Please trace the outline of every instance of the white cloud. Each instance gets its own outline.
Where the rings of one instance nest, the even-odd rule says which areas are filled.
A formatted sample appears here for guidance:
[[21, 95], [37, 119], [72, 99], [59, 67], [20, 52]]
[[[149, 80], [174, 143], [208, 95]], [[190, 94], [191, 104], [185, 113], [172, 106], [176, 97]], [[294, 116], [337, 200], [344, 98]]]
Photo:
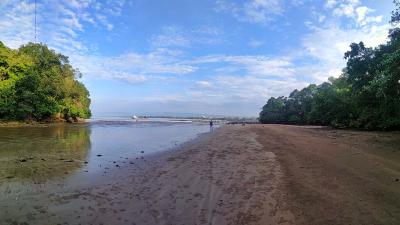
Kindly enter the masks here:
[[175, 51], [171, 51], [164, 49], [159, 49], [145, 54], [141, 54], [132, 52], [125, 54], [113, 57], [84, 55], [80, 54], [71, 56], [72, 62], [74, 66], [78, 67], [85, 76], [86, 79], [111, 79], [125, 81], [132, 83], [139, 83], [157, 80], [162, 80], [171, 78], [176, 75], [182, 75], [191, 73], [197, 70], [196, 66], [183, 63], [179, 58], [180, 53]]
[[337, 1], [338, 0], [327, 0], [325, 4], [325, 7], [329, 9], [333, 8], [335, 5], [336, 7]]
[[[287, 78], [279, 80], [266, 78], [242, 74], [242, 75], [237, 74], [235, 75], [221, 75], [213, 77], [207, 83], [212, 82], [212, 88], [208, 86], [202, 87], [197, 86], [196, 90], [191, 90], [186, 93], [188, 94], [182, 101], [194, 101], [200, 105], [208, 104], [210, 108], [215, 108], [217, 105], [233, 111], [237, 114], [255, 115], [269, 97], [286, 95], [293, 90], [301, 88], [307, 85], [308, 83], [291, 78]], [[243, 107], [243, 111], [239, 110]], [[230, 105], [231, 102], [234, 105]]]
[[324, 22], [326, 18], [327, 17], [323, 15], [319, 15], [318, 18], [318, 22], [322, 23], [323, 22]]
[[333, 15], [340, 17], [343, 16], [350, 17], [354, 17], [355, 11], [355, 6], [358, 4], [354, 4], [351, 2], [346, 2], [348, 3], [343, 3], [338, 6], [338, 7], [333, 10]]
[[65, 0], [64, 2], [69, 6], [76, 9], [80, 9], [87, 8], [91, 2], [90, 0]]
[[385, 24], [371, 24], [367, 26], [359, 27], [342, 27], [334, 23], [333, 24], [318, 26], [313, 26], [311, 32], [301, 39], [301, 47], [288, 53], [287, 57], [277, 56], [268, 57], [264, 56], [207, 56], [196, 59], [192, 62], [200, 67], [207, 64], [217, 64], [220, 69], [216, 69], [216, 74], [210, 78], [209, 82], [213, 83], [212, 88], [204, 87], [200, 87], [191, 93], [194, 99], [215, 102], [240, 102], [240, 104], [245, 104], [250, 102], [262, 106], [264, 100], [272, 96], [288, 95], [293, 89], [300, 89], [306, 86], [310, 83], [322, 83], [332, 76], [336, 77], [340, 75], [343, 67], [345, 66], [344, 54], [349, 48], [350, 43], [363, 41], [368, 46], [374, 47], [386, 42], [387, 32], [390, 26]]
[[216, 78], [217, 84], [215, 85], [220, 87], [220, 91], [224, 93], [233, 99], [239, 98], [240, 99], [254, 100], [259, 98], [263, 101], [269, 97], [272, 96], [286, 95], [290, 91], [305, 85], [305, 82], [298, 81], [291, 78], [287, 78], [283, 80], [267, 79], [263, 79], [258, 77], [250, 76], [219, 76]]
[[357, 22], [361, 23], [361, 22], [365, 20], [367, 14], [371, 11], [372, 11], [372, 10], [365, 6], [360, 6], [362, 7], [358, 7], [356, 8], [357, 18]]
[[326, 7], [332, 10], [332, 15], [339, 18], [342, 17], [349, 18], [354, 20], [358, 26], [363, 26], [367, 25], [371, 23], [381, 23], [383, 18], [381, 15], [377, 16], [370, 16], [368, 15], [374, 12], [374, 10], [369, 8], [366, 6], [362, 5], [360, 1], [358, 0], [336, 0], [334, 1], [328, 0], [326, 4]]
[[280, 15], [284, 12], [283, 4], [283, 0], [249, 0], [245, 1], [241, 4], [238, 4], [224, 0], [217, 0], [217, 6], [216, 11], [227, 12], [233, 15], [237, 19], [244, 22], [259, 23], [266, 23], [272, 20], [275, 16]]
[[279, 15], [283, 13], [283, 8], [281, 4], [281, 0], [254, 0], [244, 4], [244, 16], [242, 19], [246, 21], [247, 20], [251, 22], [266, 22], [272, 19], [271, 14]]
[[196, 87], [201, 88], [208, 89], [213, 87], [213, 84], [211, 82], [207, 81], [199, 80], [201, 81], [197, 81], [195, 82], [196, 86]]
[[383, 16], [382, 15], [378, 16], [368, 16], [368, 14], [372, 13], [374, 10], [364, 6], [362, 6], [356, 8], [357, 22], [358, 24], [363, 26], [368, 24], [371, 23], [381, 23], [383, 18]]
[[[256, 105], [260, 107], [264, 104], [266, 99], [272, 96], [286, 95], [295, 88], [301, 88], [307, 85], [307, 82], [299, 80], [294, 76], [295, 68], [290, 58], [278, 57], [254, 56], [204, 56], [191, 61], [200, 67], [211, 64], [216, 66], [221, 69], [216, 69], [214, 74], [210, 75], [209, 79], [195, 82], [197, 88], [189, 91], [188, 99], [216, 104], [224, 104], [228, 102], [235, 102], [240, 106]], [[254, 109], [253, 113], [259, 109]]]
[[110, 31], [113, 30], [114, 26], [112, 24], [108, 24], [106, 25], [107, 29], [108, 30]]
[[290, 60], [286, 58], [280, 57], [272, 57], [252, 55], [233, 55], [229, 56], [209, 55], [210, 56], [201, 57], [196, 59], [191, 62], [194, 64], [207, 64], [214, 63], [223, 64], [223, 67], [231, 66], [239, 71], [243, 71], [247, 74], [257, 76], [268, 77], [284, 77], [293, 75], [293, 66]]
[[[275, 78], [284, 79], [293, 77], [295, 70], [290, 60], [286, 58], [258, 56], [224, 56], [212, 55], [185, 60], [185, 56], [178, 51], [172, 51], [165, 49], [158, 49], [147, 54], [129, 53], [115, 57], [77, 56], [73, 56], [74, 60], [73, 63], [86, 75], [92, 78], [104, 78], [111, 79], [114, 77], [117, 79], [130, 81], [129, 77], [130, 73], [135, 79], [133, 80], [146, 81], [163, 78], [170, 78], [177, 76], [194, 73], [210, 65], [216, 68], [214, 74], [223, 74], [227, 72], [241, 76], [246, 76], [259, 77], [260, 79], [271, 78]], [[200, 87], [211, 87], [211, 83], [205, 83], [208, 81], [199, 81], [196, 85]], [[149, 77], [151, 79], [137, 79], [137, 75]]]
[[134, 84], [138, 83], [142, 83], [151, 80], [151, 77], [139, 74], [140, 75], [133, 74], [126, 72], [121, 72], [118, 71], [114, 72], [105, 74], [106, 76], [101, 77], [105, 79], [115, 80], [119, 80]]
[[177, 27], [175, 26], [165, 26], [167, 27], [163, 27], [161, 34], [152, 36], [149, 41], [150, 42], [152, 46], [159, 47], [177, 46], [180, 47], [188, 47], [191, 45], [191, 41], [189, 37], [182, 31]]
[[264, 45], [264, 41], [253, 39], [251, 39], [248, 43], [249, 46], [253, 48], [257, 48], [262, 46]]
[[304, 37], [302, 41], [303, 43], [303, 53], [302, 57], [311, 57], [311, 59], [317, 60], [316, 65], [306, 66], [306, 68], [301, 68], [296, 72], [300, 71], [305, 74], [310, 74], [313, 79], [318, 82], [325, 81], [330, 76], [338, 77], [341, 73], [341, 69], [345, 66], [344, 53], [350, 49], [350, 43], [358, 43], [362, 40], [368, 47], [375, 47], [383, 43], [387, 40], [387, 34], [390, 26], [385, 24], [383, 25], [377, 25], [365, 26], [361, 28], [349, 28], [351, 29], [342, 28], [336, 25], [328, 26], [329, 27], [316, 28], [309, 34]]
[[[0, 5], [1, 9], [0, 18], [0, 40], [12, 48], [16, 48], [28, 41], [34, 41], [34, 5], [24, 1], [20, 2], [15, 2], [14, 0], [10, 1], [1, 2]], [[18, 24], [18, 26], [15, 25]]]
[[153, 35], [149, 40], [149, 42], [152, 46], [156, 48], [163, 47], [191, 47], [199, 45], [212, 45], [220, 43], [221, 41], [222, 32], [216, 28], [210, 27], [200, 27], [195, 29], [187, 30], [181, 28], [177, 26], [164, 26], [161, 31], [161, 33], [157, 35]]
[[309, 22], [308, 27], [311, 31], [301, 38], [302, 48], [293, 54], [294, 61], [308, 61], [308, 63], [296, 64], [295, 73], [298, 76], [302, 76], [312, 82], [321, 83], [331, 76], [337, 77], [341, 74], [346, 62], [343, 57], [345, 52], [350, 50], [350, 44], [354, 42], [358, 43], [362, 40], [368, 47], [375, 47], [381, 44], [385, 43], [390, 25], [382, 22], [382, 15], [374, 15], [375, 11], [363, 5], [359, 0], [327, 0], [325, 4], [326, 12], [325, 16], [331, 14], [334, 16], [322, 21], [316, 18], [315, 19], [318, 23]]
[[314, 0], [291, 0], [291, 4], [294, 6], [298, 7], [303, 5], [307, 2], [312, 1]]
[[196, 68], [194, 66], [183, 63], [176, 57], [179, 56], [179, 52], [166, 50], [167, 49], [159, 49], [155, 51], [145, 54], [130, 53], [116, 57], [107, 59], [107, 63], [108, 63], [115, 67], [130, 70], [137, 70], [144, 74], [185, 74], [193, 72]]
[[[104, 28], [110, 30], [114, 28], [113, 24], [109, 22], [110, 13], [104, 9], [122, 10], [124, 1], [119, 1], [95, 2], [91, 0], [63, 0], [61, 1], [53, 0], [43, 2], [37, 1], [37, 32], [38, 42], [43, 42], [60, 52], [70, 55], [75, 53], [89, 50], [86, 43], [82, 43], [80, 36], [84, 33], [86, 28], [90, 26], [97, 26], [101, 25]], [[15, 48], [30, 41], [34, 41], [34, 1], [7, 0], [1, 2], [0, 7], [1, 12], [0, 17], [0, 39], [4, 41], [8, 46]]]
[[[178, 52], [169, 52], [166, 50], [160, 50], [145, 54], [131, 53], [115, 57], [102, 58], [96, 57], [84, 57], [80, 64], [76, 64], [85, 74], [95, 78], [120, 80], [134, 84], [139, 83], [165, 80], [166, 79], [177, 84], [185, 84], [182, 86], [193, 87], [188, 90], [174, 95], [174, 101], [185, 102], [195, 101], [217, 105], [229, 102], [239, 101], [243, 104], [256, 104], [261, 107], [267, 97], [286, 94], [295, 88], [299, 88], [305, 86], [305, 82], [297, 80], [294, 76], [294, 68], [290, 60], [286, 58], [258, 56], [221, 56], [213, 55], [185, 60], [182, 59], [186, 57]], [[216, 68], [213, 72], [208, 70], [210, 74], [206, 79], [192, 80], [190, 78], [176, 79], [174, 75], [180, 75], [198, 72], [209, 66]]]

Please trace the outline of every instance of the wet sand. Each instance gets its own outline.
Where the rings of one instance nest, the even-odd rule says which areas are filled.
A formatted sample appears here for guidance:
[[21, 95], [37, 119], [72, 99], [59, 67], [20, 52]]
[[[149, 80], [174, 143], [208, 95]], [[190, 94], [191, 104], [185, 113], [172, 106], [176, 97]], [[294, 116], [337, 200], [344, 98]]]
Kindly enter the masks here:
[[400, 132], [366, 132], [342, 130], [336, 130], [320, 127], [302, 127], [278, 125], [252, 126], [248, 131], [258, 133], [258, 141], [267, 149], [273, 151], [276, 155], [284, 174], [280, 187], [287, 195], [282, 200], [288, 203], [291, 211], [295, 216], [295, 224], [360, 224], [376, 225], [387, 224], [396, 225], [400, 223]]
[[[7, 206], [0, 211], [0, 224], [24, 223], [29, 224], [180, 224], [233, 224], [379, 224], [400, 224], [400, 133], [375, 133], [331, 130], [326, 128], [271, 125], [259, 125], [233, 126], [227, 125], [186, 144], [176, 150], [147, 156], [142, 159], [109, 170], [107, 176], [98, 176], [99, 181], [76, 187], [70, 187], [66, 184], [55, 184], [51, 192], [39, 189], [35, 192], [19, 197], [8, 193]], [[25, 201], [36, 204], [23, 204]]]

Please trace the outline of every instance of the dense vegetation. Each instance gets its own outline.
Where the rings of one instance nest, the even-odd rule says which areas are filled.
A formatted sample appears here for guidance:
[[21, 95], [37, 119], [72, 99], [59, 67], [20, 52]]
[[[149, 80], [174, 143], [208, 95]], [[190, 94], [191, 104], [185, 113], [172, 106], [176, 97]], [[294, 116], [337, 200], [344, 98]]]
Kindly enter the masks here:
[[73, 121], [79, 118], [88, 118], [91, 114], [89, 107], [90, 104], [89, 93], [85, 86], [76, 79], [82, 75], [69, 64], [68, 57], [56, 53], [45, 45], [31, 43], [22, 46], [16, 50], [8, 48], [0, 41], [0, 120], [28, 120], [32, 121], [61, 120]]
[[318, 85], [312, 84], [301, 90], [295, 90], [287, 97], [270, 98], [261, 111], [259, 120], [263, 123], [304, 124], [327, 125], [344, 128], [346, 127], [373, 130], [400, 130], [400, 31], [399, 27], [400, 21], [400, 0], [395, 0], [396, 8], [392, 15], [391, 23], [396, 26], [389, 33], [388, 42], [375, 48], [366, 48], [362, 42], [350, 44], [351, 50], [345, 53], [347, 64], [339, 78], [329, 78], [329, 81]]

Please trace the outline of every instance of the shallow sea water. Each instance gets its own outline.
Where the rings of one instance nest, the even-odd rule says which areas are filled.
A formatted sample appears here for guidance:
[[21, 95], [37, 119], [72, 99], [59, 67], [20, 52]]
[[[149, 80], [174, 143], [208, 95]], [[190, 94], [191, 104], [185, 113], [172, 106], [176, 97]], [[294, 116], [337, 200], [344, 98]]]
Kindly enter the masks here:
[[202, 123], [183, 123], [162, 121], [146, 121], [138, 122], [126, 120], [114, 121], [94, 121], [84, 124], [65, 124], [51, 125], [44, 127], [34, 127], [0, 128], [0, 221], [10, 213], [18, 216], [18, 208], [28, 207], [36, 202], [30, 202], [31, 196], [37, 196], [50, 193], [54, 190], [65, 190], [88, 186], [106, 181], [113, 178], [107, 176], [107, 171], [118, 170], [128, 164], [133, 164], [139, 161], [145, 161], [148, 156], [160, 152], [172, 150], [181, 144], [195, 138], [200, 134], [210, 131], [209, 125]]

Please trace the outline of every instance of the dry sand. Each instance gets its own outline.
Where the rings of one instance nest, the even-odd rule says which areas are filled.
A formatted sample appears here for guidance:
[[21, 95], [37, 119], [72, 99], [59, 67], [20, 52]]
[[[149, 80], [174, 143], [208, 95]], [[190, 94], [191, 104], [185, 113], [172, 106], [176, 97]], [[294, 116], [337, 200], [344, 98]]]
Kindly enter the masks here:
[[248, 125], [244, 126], [225, 126], [186, 144], [177, 150], [152, 156], [141, 163], [129, 164], [114, 172], [113, 176], [105, 183], [91, 185], [74, 190], [58, 191], [31, 197], [30, 201], [37, 201], [37, 206], [30, 211], [3, 213], [0, 222], [8, 224], [25, 222], [31, 224], [151, 224], [191, 225], [198, 224], [232, 225], [305, 224], [400, 224], [400, 182], [395, 179], [400, 179], [400, 135], [396, 133], [374, 133], [330, 130], [325, 128], [272, 125]]

